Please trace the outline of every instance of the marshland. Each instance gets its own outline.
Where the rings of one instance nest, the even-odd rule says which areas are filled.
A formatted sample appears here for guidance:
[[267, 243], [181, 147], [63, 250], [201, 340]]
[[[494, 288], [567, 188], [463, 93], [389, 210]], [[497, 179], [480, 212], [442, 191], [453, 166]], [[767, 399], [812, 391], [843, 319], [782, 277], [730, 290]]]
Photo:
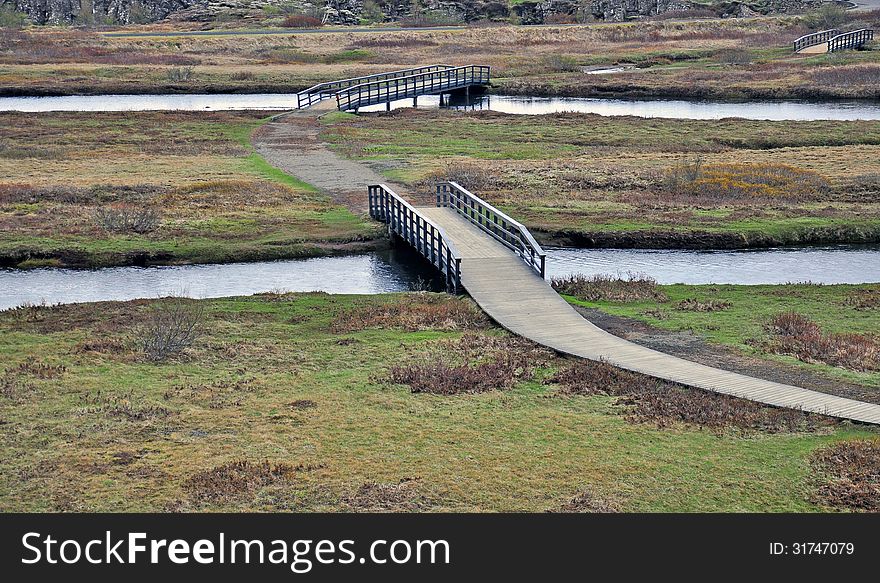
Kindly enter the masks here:
[[[0, 313], [0, 508], [6, 511], [756, 511], [876, 511], [879, 439], [874, 427], [757, 404], [562, 356], [502, 330], [467, 297], [441, 293], [419, 258], [391, 246], [382, 225], [370, 220], [357, 193], [325, 192], [260, 155], [260, 132], [278, 111], [236, 111], [0, 112], [0, 285], [14, 287], [18, 277], [53, 277], [123, 266], [135, 270], [241, 266], [243, 281], [283, 264], [286, 275], [226, 297], [168, 286], [128, 301], [22, 300]], [[288, 147], [323, 151], [360, 165], [427, 201], [437, 180], [456, 180], [527, 225], [542, 243], [562, 251], [654, 250], [638, 273], [585, 261], [553, 278], [553, 286], [588, 319], [617, 336], [698, 362], [868, 402], [880, 403], [880, 286], [868, 263], [850, 283], [779, 282], [758, 279], [693, 283], [650, 270], [666, 250], [757, 253], [794, 247], [808, 259], [811, 248], [880, 254], [880, 120], [679, 119], [558, 112], [536, 116], [428, 107], [290, 120], [298, 136]], [[790, 41], [816, 27], [815, 15], [741, 19], [662, 20], [580, 26], [496, 26], [418, 31], [136, 36], [94, 30], [51, 27], [0, 30], [0, 90], [5, 96], [292, 93], [319, 82], [436, 62], [492, 65], [489, 95], [714, 100], [844, 100], [877, 108], [880, 60], [876, 47], [825, 55], [792, 55]], [[298, 272], [298, 260], [388, 257], [397, 258], [346, 269], [329, 294], [327, 272]], [[876, 12], [845, 13], [843, 26], [877, 23]], [[382, 284], [357, 290], [342, 289], [345, 273]], [[97, 278], [88, 289], [99, 297], [111, 281]], [[815, 268], [834, 275], [834, 257]], [[620, 67], [616, 73], [589, 74], [596, 67]]]

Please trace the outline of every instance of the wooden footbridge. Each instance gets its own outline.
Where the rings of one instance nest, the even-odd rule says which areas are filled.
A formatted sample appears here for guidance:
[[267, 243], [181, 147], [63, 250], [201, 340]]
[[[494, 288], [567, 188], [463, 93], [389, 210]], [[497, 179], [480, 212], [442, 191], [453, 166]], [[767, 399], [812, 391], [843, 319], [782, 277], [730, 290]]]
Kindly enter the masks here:
[[842, 32], [837, 29], [829, 29], [805, 35], [800, 37], [793, 42], [794, 52], [808, 54], [831, 53], [846, 49], [856, 49], [873, 40], [874, 34], [873, 29], [862, 29], [846, 32]]
[[861, 422], [880, 424], [880, 406], [725, 371], [672, 356], [633, 343], [605, 332], [585, 319], [545, 282], [545, 253], [523, 225], [454, 182], [438, 184], [436, 206], [414, 207], [383, 183], [368, 188], [370, 216], [387, 224], [390, 233], [411, 245], [443, 274], [450, 291], [456, 292], [463, 287], [486, 313], [507, 330], [560, 352], [597, 361], [603, 360], [622, 368], [709, 391], [735, 396], [770, 405], [808, 411]]
[[459, 92], [467, 93], [473, 88], [484, 88], [490, 83], [490, 67], [478, 65], [454, 66], [437, 64], [427, 66], [335, 81], [319, 84], [297, 93], [297, 109], [303, 109], [327, 99], [335, 99], [336, 106], [341, 111], [357, 110], [362, 107], [385, 103], [389, 109], [392, 101], [411, 98], [416, 102], [420, 95], [440, 95]]

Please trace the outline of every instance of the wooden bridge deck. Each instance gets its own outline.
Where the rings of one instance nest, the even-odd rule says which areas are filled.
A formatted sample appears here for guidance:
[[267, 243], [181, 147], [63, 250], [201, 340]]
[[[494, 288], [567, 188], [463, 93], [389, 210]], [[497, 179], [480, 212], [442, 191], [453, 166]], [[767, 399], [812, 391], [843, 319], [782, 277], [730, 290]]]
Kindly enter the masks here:
[[443, 229], [461, 256], [461, 283], [477, 303], [499, 324], [512, 332], [564, 353], [593, 360], [604, 360], [618, 367], [690, 386], [777, 406], [804, 410], [867, 423], [880, 424], [880, 405], [866, 403], [718, 369], [662, 353], [633, 343], [605, 332], [584, 318], [552, 289], [549, 284], [515, 254], [449, 207], [418, 207], [418, 212]]

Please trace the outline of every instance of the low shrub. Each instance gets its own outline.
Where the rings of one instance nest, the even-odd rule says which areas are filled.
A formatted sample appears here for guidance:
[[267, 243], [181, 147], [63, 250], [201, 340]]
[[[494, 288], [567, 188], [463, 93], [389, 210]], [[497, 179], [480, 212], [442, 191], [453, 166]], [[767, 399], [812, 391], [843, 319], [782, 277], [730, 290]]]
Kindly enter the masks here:
[[532, 377], [533, 371], [528, 362], [520, 357], [512, 355], [500, 356], [498, 360], [472, 365], [468, 364], [454, 365], [442, 359], [437, 362], [426, 364], [396, 365], [391, 367], [388, 378], [391, 383], [409, 386], [412, 393], [427, 393], [445, 395], [451, 395], [467, 393], [478, 393], [509, 388], [520, 380], [526, 380]]
[[867, 372], [880, 370], [880, 343], [872, 336], [850, 333], [824, 333], [818, 323], [797, 312], [785, 312], [774, 317], [767, 326], [771, 339], [765, 346], [770, 352], [792, 356], [804, 362], [820, 363], [856, 371]]
[[268, 461], [253, 463], [246, 460], [238, 460], [195, 473], [184, 483], [183, 488], [191, 500], [197, 503], [221, 503], [234, 501], [254, 495], [259, 489], [279, 482], [292, 480], [296, 472], [304, 470], [303, 466], [294, 466], [283, 463], [272, 463]]
[[331, 325], [331, 330], [335, 333], [345, 333], [374, 328], [387, 329], [391, 328], [409, 331], [430, 330], [469, 330], [486, 328], [490, 325], [487, 316], [474, 304], [469, 300], [438, 294], [419, 293], [389, 304], [354, 308], [340, 313]]
[[196, 301], [178, 297], [173, 297], [161, 300], [153, 307], [146, 322], [137, 329], [136, 334], [140, 345], [147, 358], [152, 361], [161, 361], [181, 353], [192, 345], [201, 334], [204, 320], [204, 308], [202, 304]]
[[176, 67], [168, 70], [167, 75], [168, 80], [172, 82], [185, 82], [190, 81], [193, 76], [193, 67]]
[[861, 311], [865, 310], [880, 309], [880, 287], [876, 288], [860, 289], [854, 291], [847, 295], [844, 301], [845, 305], [857, 310]]
[[303, 14], [289, 14], [282, 22], [282, 26], [288, 28], [315, 28], [320, 27], [324, 24], [321, 19], [311, 15]]
[[752, 53], [748, 50], [740, 48], [728, 48], [718, 51], [715, 55], [716, 58], [720, 63], [734, 65], [740, 65], [749, 64], [752, 60]]
[[818, 474], [819, 483], [815, 497], [816, 502], [826, 506], [874, 512], [880, 511], [880, 440], [871, 440], [865, 439], [840, 442], [819, 450], [813, 455], [813, 465]]
[[655, 279], [643, 274], [629, 273], [626, 278], [604, 274], [589, 276], [579, 274], [566, 277], [551, 279], [551, 285], [559, 294], [569, 295], [584, 301], [597, 301], [630, 302], [648, 300], [663, 302], [668, 301], [668, 297], [659, 287]]
[[661, 428], [670, 426], [678, 422], [719, 431], [728, 428], [774, 433], [813, 430], [833, 422], [828, 418], [789, 409], [774, 408], [750, 401], [716, 393], [694, 389], [614, 367], [606, 362], [579, 361], [544, 380], [545, 384], [560, 385], [559, 395], [606, 395], [618, 397], [617, 404], [626, 405], [624, 413], [629, 421], [635, 423], [651, 423]]
[[683, 195], [700, 200], [725, 201], [735, 201], [761, 199], [792, 200], [796, 201], [811, 200], [824, 196], [830, 189], [828, 182], [818, 173], [783, 164], [722, 164], [706, 165], [698, 161], [676, 165], [666, 173], [663, 183], [664, 190], [672, 194]]
[[158, 210], [152, 206], [148, 206], [125, 203], [118, 203], [109, 206], [96, 209], [94, 216], [98, 226], [106, 231], [116, 233], [131, 233], [144, 234], [156, 230], [162, 221]]
[[874, 87], [880, 84], [880, 66], [867, 64], [863, 65], [841, 66], [822, 68], [812, 73], [812, 78], [814, 82], [821, 85], [838, 86], [868, 85]]
[[428, 393], [446, 395], [477, 393], [510, 388], [520, 381], [533, 378], [536, 368], [548, 365], [553, 356], [550, 351], [532, 342], [516, 336], [466, 333], [456, 340], [441, 340], [421, 348], [413, 363], [392, 366], [387, 377], [378, 379], [387, 382], [409, 386], [413, 393]]
[[712, 299], [705, 301], [698, 300], [694, 298], [686, 298], [677, 305], [676, 309], [680, 311], [699, 312], [711, 312], [720, 311], [728, 309], [733, 305], [729, 302]]

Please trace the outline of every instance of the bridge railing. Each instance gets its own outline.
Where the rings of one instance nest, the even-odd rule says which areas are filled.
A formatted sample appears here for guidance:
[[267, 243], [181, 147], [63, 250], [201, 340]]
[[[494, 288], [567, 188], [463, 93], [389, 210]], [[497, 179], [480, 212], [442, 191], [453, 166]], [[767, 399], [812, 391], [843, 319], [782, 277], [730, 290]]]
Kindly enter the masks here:
[[804, 35], [793, 41], [794, 51], [795, 53], [807, 47], [823, 43], [840, 33], [839, 29], [828, 29]]
[[828, 53], [850, 48], [855, 48], [873, 40], [874, 34], [874, 29], [861, 29], [836, 35], [828, 40]]
[[375, 104], [424, 95], [441, 93], [475, 85], [488, 85], [490, 78], [490, 66], [469, 65], [460, 67], [454, 67], [381, 80], [373, 80], [339, 90], [336, 94], [338, 109], [344, 111]]
[[390, 79], [452, 68], [450, 65], [436, 64], [427, 66], [394, 71], [321, 83], [297, 93], [297, 108], [303, 108], [333, 96], [341, 90], [367, 82], [381, 81]]
[[411, 205], [386, 185], [381, 184], [368, 186], [369, 206], [369, 213], [372, 218], [388, 224], [389, 230], [406, 241], [441, 272], [445, 277], [447, 288], [451, 293], [457, 293], [461, 283], [461, 256], [443, 229], [422, 215]]
[[546, 254], [526, 227], [495, 207], [454, 182], [437, 183], [437, 206], [452, 208], [482, 230], [515, 252], [544, 279], [545, 274]]

